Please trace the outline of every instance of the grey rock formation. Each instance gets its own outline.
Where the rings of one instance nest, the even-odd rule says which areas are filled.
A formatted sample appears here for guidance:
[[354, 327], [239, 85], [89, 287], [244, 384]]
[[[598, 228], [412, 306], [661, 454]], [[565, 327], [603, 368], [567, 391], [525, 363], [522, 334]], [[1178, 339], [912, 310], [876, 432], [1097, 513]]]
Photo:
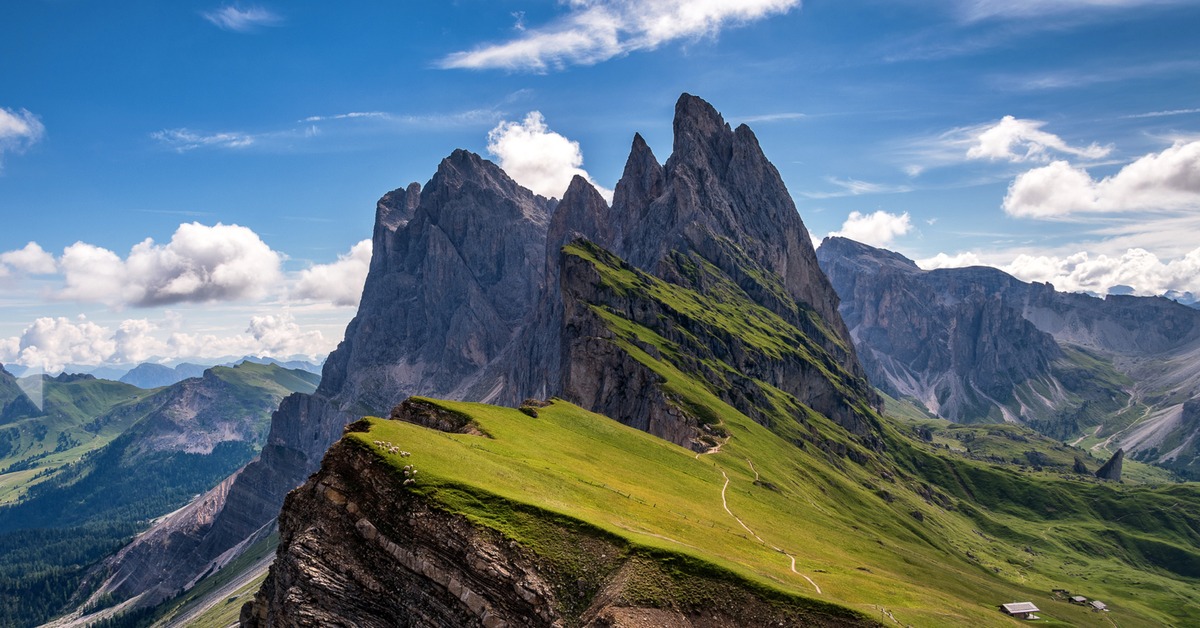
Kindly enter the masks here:
[[901, 255], [841, 238], [827, 238], [817, 255], [842, 299], [841, 313], [851, 330], [871, 382], [891, 395], [912, 397], [934, 413], [954, 421], [1021, 421], [1052, 437], [1066, 439], [1088, 431], [1131, 407], [1143, 409], [1120, 421], [1113, 441], [1142, 461], [1155, 462], [1187, 474], [1199, 472], [1200, 425], [1188, 424], [1183, 400], [1196, 399], [1200, 384], [1200, 316], [1195, 310], [1165, 298], [1110, 295], [1103, 299], [1081, 294], [1059, 292], [1047, 284], [1023, 282], [995, 268], [973, 267], [924, 271]]
[[452, 398], [501, 353], [535, 303], [540, 290], [546, 228], [553, 203], [520, 187], [492, 163], [465, 151], [456, 151], [443, 161], [423, 191], [417, 184], [386, 194], [378, 205], [373, 258], [358, 314], [348, 327], [345, 339], [325, 363], [321, 385], [313, 395], [295, 394], [285, 399], [273, 416], [267, 442], [260, 455], [231, 481], [204, 497], [204, 521], [193, 521], [197, 513], [189, 509], [172, 515], [100, 568], [99, 576], [118, 598], [146, 593], [143, 601], [150, 604], [191, 586], [202, 575], [230, 561], [253, 538], [273, 527], [284, 497], [316, 469], [323, 453], [341, 434], [344, 425], [366, 414], [385, 415], [394, 404], [415, 393]]
[[[377, 205], [372, 259], [358, 314], [348, 327], [345, 339], [326, 362], [317, 394], [289, 396], [274, 416], [268, 443], [258, 460], [247, 466], [229, 489], [226, 502], [207, 527], [179, 524], [192, 532], [144, 549], [138, 562], [108, 566], [115, 573], [134, 569], [155, 571], [161, 594], [187, 585], [199, 573], [233, 556], [230, 550], [271, 525], [285, 494], [304, 480], [346, 424], [367, 413], [380, 415], [411, 394], [517, 405], [526, 398], [561, 394], [678, 443], [694, 446], [701, 433], [694, 419], [666, 401], [653, 374], [608, 342], [581, 295], [597, 296], [580, 273], [567, 276], [560, 247], [582, 236], [647, 272], [703, 292], [676, 264], [681, 256], [710, 265], [742, 291], [796, 328], [847, 381], [835, 386], [817, 366], [743, 361], [751, 375], [778, 386], [862, 436], [869, 431], [862, 405], [876, 404], [837, 309], [837, 297], [818, 265], [808, 234], [781, 179], [747, 126], [732, 130], [709, 104], [685, 93], [676, 106], [674, 155], [661, 167], [641, 137], [636, 135], [611, 208], [589, 183], [576, 177], [560, 203], [540, 197], [516, 184], [494, 164], [461, 149], [444, 160], [424, 188], [414, 185], [386, 194]], [[749, 392], [730, 391], [729, 398], [752, 413]], [[608, 300], [633, 315], [642, 305]], [[180, 557], [167, 568], [162, 556]]]
[[1124, 454], [1124, 449], [1118, 449], [1114, 455], [1103, 465], [1095, 472], [1095, 476], [1101, 479], [1117, 482], [1121, 481]]

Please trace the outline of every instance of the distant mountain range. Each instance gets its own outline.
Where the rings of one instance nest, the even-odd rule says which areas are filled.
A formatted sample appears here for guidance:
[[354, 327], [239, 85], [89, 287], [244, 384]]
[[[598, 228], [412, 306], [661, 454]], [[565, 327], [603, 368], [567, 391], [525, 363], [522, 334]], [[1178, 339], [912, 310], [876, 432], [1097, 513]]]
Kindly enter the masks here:
[[[150, 361], [135, 364], [94, 366], [70, 364], [66, 365], [59, 373], [86, 374], [102, 379], [125, 382], [144, 388], [152, 388], [172, 384], [187, 378], [200, 376], [206, 368], [213, 366], [224, 366], [231, 367], [244, 361], [262, 364], [275, 364], [288, 369], [299, 369], [320, 375], [324, 360], [314, 362], [302, 357], [276, 358], [264, 356], [248, 356], [238, 357], [230, 356], [214, 359]], [[17, 377], [22, 377], [32, 372], [30, 368], [18, 365], [2, 365], [9, 373]]]
[[841, 309], [871, 382], [890, 395], [909, 399], [932, 414], [960, 423], [1005, 422], [1025, 424], [1047, 435], [1109, 454], [1123, 447], [1133, 459], [1156, 463], [1194, 478], [1200, 477], [1200, 311], [1167, 298], [1112, 295], [1103, 298], [1057, 291], [1048, 284], [1023, 282], [995, 268], [973, 267], [925, 271], [901, 255], [842, 238], [826, 238], [816, 254], [842, 300]]
[[201, 376], [149, 390], [88, 375], [64, 374], [42, 377], [43, 407], [30, 400], [10, 374], [0, 370], [0, 518], [0, 625], [30, 625], [35, 618], [46, 619], [67, 601], [93, 562], [113, 552], [155, 518], [184, 506], [194, 495], [207, 491], [256, 455], [265, 442], [270, 415], [286, 395], [314, 390], [320, 377], [305, 371], [245, 362], [235, 367], [206, 367]]

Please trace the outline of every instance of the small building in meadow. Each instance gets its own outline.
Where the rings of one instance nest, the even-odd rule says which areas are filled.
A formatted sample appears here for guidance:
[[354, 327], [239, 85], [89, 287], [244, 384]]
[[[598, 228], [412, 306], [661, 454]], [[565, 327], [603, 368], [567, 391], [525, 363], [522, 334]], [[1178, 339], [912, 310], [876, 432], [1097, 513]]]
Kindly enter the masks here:
[[1093, 600], [1090, 604], [1094, 611], [1108, 611], [1106, 604], [1102, 602], [1097, 600]]
[[1040, 609], [1030, 602], [1016, 602], [1001, 605], [1000, 610], [1009, 615], [1022, 619], [1037, 619], [1036, 614]]
[[1081, 605], [1088, 605], [1088, 598], [1079, 595], [1075, 595], [1070, 598], [1070, 602], [1074, 604]]

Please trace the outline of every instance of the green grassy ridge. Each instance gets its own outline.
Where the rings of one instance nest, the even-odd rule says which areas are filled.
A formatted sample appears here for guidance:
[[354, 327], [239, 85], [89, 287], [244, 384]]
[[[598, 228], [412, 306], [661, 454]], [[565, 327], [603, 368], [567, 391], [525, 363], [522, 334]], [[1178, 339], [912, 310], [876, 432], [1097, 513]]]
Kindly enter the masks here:
[[[1002, 491], [980, 497], [988, 503], [977, 506], [954, 494], [951, 510], [926, 501], [900, 477], [891, 482], [854, 465], [835, 470], [819, 452], [802, 451], [731, 408], [725, 410], [731, 437], [719, 453], [698, 458], [689, 452], [558, 400], [533, 419], [512, 409], [429, 400], [439, 406], [467, 413], [493, 434], [493, 439], [437, 432], [406, 423], [371, 418], [369, 432], [348, 436], [397, 467], [410, 463], [418, 469], [417, 493], [539, 552], [547, 537], [536, 526], [572, 520], [619, 538], [658, 559], [676, 555], [715, 566], [745, 580], [790, 596], [815, 597], [871, 614], [878, 604], [912, 625], [1011, 625], [993, 606], [1006, 601], [1033, 600], [1050, 616], [1074, 625], [1087, 625], [1088, 616], [1046, 599], [1051, 588], [1064, 587], [1107, 600], [1122, 625], [1166, 625], [1192, 616], [1166, 610], [1196, 582], [1111, 558], [1095, 559], [1077, 545], [1093, 529], [1066, 517], [1050, 521], [1079, 532], [1058, 531], [1042, 542], [1037, 524], [1018, 525], [1028, 513], [1009, 514]], [[821, 596], [788, 569], [786, 557], [752, 539], [719, 505], [723, 470], [732, 479], [727, 495], [731, 509], [765, 540], [797, 556], [797, 570], [812, 577], [825, 591]], [[990, 466], [955, 460], [952, 469], [965, 477], [972, 492], [989, 481]], [[1095, 500], [1113, 488], [1092, 485], [1086, 498], [1121, 512], [1119, 497]], [[1148, 500], [1195, 494], [1194, 486], [1157, 488]], [[413, 454], [403, 459], [373, 445], [375, 439], [396, 444]], [[1085, 564], [1103, 568], [1113, 582], [1089, 582]], [[1033, 565], [1010, 563], [1012, 556], [1035, 561]], [[1037, 557], [1022, 551], [1032, 543]], [[910, 515], [921, 511], [924, 522]]]
[[[577, 529], [628, 549], [629, 554], [650, 559], [672, 571], [733, 581], [766, 597], [801, 607], [845, 615], [847, 611], [778, 586], [776, 580], [800, 578], [787, 572], [787, 558], [744, 537], [746, 533], [721, 509], [720, 494], [723, 478], [708, 456], [697, 458], [687, 450], [559, 400], [540, 410], [537, 419], [508, 408], [422, 399], [439, 407], [468, 414], [494, 436], [490, 438], [438, 432], [402, 422], [368, 418], [369, 431], [347, 436], [398, 468], [412, 463], [419, 472], [414, 491], [445, 508], [495, 530], [553, 562], [570, 562], [570, 552], [555, 546], [559, 528]], [[396, 443], [413, 450], [412, 457], [403, 458], [373, 444], [377, 440]], [[735, 551], [706, 555], [701, 546], [719, 547], [728, 541], [741, 545]], [[748, 570], [740, 555], [755, 556], [758, 563], [777, 563], [758, 570]], [[707, 492], [713, 501], [706, 507], [687, 495]], [[646, 477], [652, 477], [657, 489], [647, 487]], [[541, 489], [531, 496], [530, 487]]]

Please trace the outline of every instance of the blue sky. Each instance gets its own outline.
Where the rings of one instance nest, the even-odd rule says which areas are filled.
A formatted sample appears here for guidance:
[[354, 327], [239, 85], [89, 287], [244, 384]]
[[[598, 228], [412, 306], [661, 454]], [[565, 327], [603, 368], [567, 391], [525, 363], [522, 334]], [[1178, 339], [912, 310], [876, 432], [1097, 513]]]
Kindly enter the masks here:
[[900, 251], [928, 266], [985, 263], [1068, 290], [1200, 291], [1200, 17], [1200, 3], [1168, 0], [926, 0], [565, 1], [467, 0], [421, 3], [291, 2], [259, 3], [45, 0], [19, 3], [7, 9], [0, 35], [0, 361], [50, 366], [243, 353], [321, 354], [340, 340], [364, 272], [375, 201], [386, 191], [429, 178], [441, 158], [462, 146], [502, 163], [518, 181], [546, 194], [581, 169], [602, 189], [615, 185], [634, 132], [641, 132], [662, 161], [669, 155], [672, 105], [684, 90], [707, 98], [733, 123], [748, 122], [782, 175], [815, 238], [837, 232]]

